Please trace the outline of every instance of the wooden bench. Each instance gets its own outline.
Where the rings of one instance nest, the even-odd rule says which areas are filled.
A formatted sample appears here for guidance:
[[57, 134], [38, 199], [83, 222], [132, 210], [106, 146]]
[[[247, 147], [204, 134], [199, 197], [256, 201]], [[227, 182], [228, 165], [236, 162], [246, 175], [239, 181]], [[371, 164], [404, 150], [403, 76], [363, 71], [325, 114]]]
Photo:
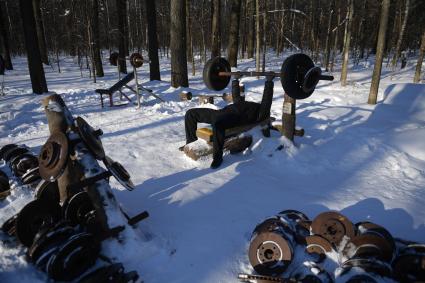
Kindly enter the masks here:
[[[247, 147], [251, 144], [252, 140], [252, 136], [244, 134], [244, 132], [248, 131], [257, 126], [261, 126], [261, 129], [264, 136], [269, 137], [270, 135], [271, 123], [276, 119], [272, 117], [265, 120], [258, 122], [241, 126], [228, 129], [225, 132], [225, 139], [224, 150], [228, 149], [232, 152], [233, 150], [236, 153], [241, 151]], [[197, 129], [196, 133], [198, 140], [192, 143], [185, 146], [183, 150], [185, 154], [189, 157], [194, 160], [198, 160], [201, 156], [206, 156], [212, 153], [212, 140], [213, 132], [211, 128], [204, 127]], [[245, 148], [240, 147], [245, 145]]]
[[124, 87], [125, 87], [132, 90], [132, 88], [126, 85], [134, 79], [134, 72], [130, 72], [119, 81], [107, 89], [96, 89], [95, 92], [100, 94], [101, 101], [101, 105], [102, 109], [104, 106], [103, 99], [103, 95], [107, 95], [109, 96], [110, 106], [114, 106], [113, 103], [113, 94], [118, 91], [122, 95], [130, 102], [132, 102], [130, 98], [120, 90]]

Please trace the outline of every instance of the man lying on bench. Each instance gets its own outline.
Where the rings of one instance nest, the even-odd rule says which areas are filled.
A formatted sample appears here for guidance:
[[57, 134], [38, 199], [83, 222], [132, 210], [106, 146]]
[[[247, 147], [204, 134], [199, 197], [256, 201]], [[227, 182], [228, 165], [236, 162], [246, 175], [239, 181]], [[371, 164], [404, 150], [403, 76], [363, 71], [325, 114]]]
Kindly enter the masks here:
[[262, 121], [266, 119], [270, 118], [270, 112], [273, 96], [273, 81], [266, 81], [261, 104], [253, 102], [248, 102], [241, 99], [234, 99], [234, 103], [219, 110], [204, 108], [194, 108], [187, 111], [185, 117], [186, 145], [181, 147], [180, 150], [184, 150], [184, 146], [197, 140], [196, 132], [197, 128], [197, 123], [206, 123], [211, 124], [213, 131], [213, 136], [212, 140], [213, 144], [213, 160], [210, 167], [214, 169], [219, 167], [223, 160], [223, 149], [225, 138], [225, 130], [231, 128], [245, 125]]

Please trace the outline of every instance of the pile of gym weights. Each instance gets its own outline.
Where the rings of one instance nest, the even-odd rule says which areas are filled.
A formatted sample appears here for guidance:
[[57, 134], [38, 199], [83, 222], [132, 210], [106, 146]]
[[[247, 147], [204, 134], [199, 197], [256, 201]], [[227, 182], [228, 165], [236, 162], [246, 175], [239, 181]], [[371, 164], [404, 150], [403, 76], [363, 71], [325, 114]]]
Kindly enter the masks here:
[[[58, 178], [63, 174], [75, 146], [85, 147], [86, 154], [94, 155], [104, 150], [99, 138], [101, 131], [96, 131], [79, 116], [76, 120], [77, 127], [73, 129], [80, 134], [73, 141], [65, 134], [58, 132], [54, 132], [42, 147], [38, 157], [31, 153], [28, 147], [9, 144], [0, 148], [0, 158], [3, 162], [0, 172], [0, 192], [4, 199], [10, 194], [11, 189], [23, 189], [24, 184], [34, 192], [34, 199], [28, 203], [15, 215], [2, 224], [1, 228], [4, 233], [26, 248], [26, 259], [33, 264], [40, 270], [48, 274], [49, 278], [55, 281], [102, 282], [116, 282], [125, 283], [138, 281], [139, 275], [135, 271], [125, 272], [122, 263], [116, 263], [101, 254], [101, 243], [108, 238], [117, 236], [126, 227], [120, 226], [111, 229], [105, 233], [100, 233], [98, 218], [94, 204], [88, 193], [83, 188], [91, 184], [113, 176], [130, 190], [134, 188], [128, 173], [121, 164], [104, 155], [103, 157], [107, 171], [67, 186], [69, 196], [61, 203], [58, 182]], [[142, 213], [136, 217], [128, 218], [128, 224], [133, 225], [145, 217], [147, 213]], [[107, 263], [99, 268], [98, 258]], [[90, 143], [85, 140], [91, 139]], [[97, 268], [93, 269], [96, 264]]]
[[311, 221], [304, 213], [294, 210], [285, 210], [257, 225], [253, 232], [248, 253], [250, 263], [259, 275], [239, 274], [238, 278], [244, 282], [320, 282], [324, 283], [331, 282], [425, 282], [425, 245], [393, 238], [391, 234], [383, 227], [371, 222], [361, 222], [354, 224], [346, 217], [337, 212], [331, 211], [321, 213]]

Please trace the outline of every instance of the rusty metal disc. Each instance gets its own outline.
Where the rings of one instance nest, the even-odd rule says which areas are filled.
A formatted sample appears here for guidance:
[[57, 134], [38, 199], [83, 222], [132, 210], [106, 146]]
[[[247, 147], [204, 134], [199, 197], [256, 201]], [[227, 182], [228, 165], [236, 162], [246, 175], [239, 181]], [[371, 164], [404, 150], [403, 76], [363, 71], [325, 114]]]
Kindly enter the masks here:
[[279, 218], [275, 217], [271, 217], [266, 219], [255, 227], [253, 234], [256, 234], [264, 232], [271, 232], [280, 229], [286, 229], [287, 227]]
[[140, 53], [136, 52], [132, 54], [131, 53], [129, 60], [131, 65], [136, 68], [142, 67], [144, 62], [143, 56]]
[[127, 170], [118, 162], [117, 162], [106, 156], [103, 161], [106, 167], [117, 180], [117, 181], [127, 189], [131, 191], [134, 190], [135, 187]]
[[262, 275], [277, 275], [283, 273], [292, 261], [293, 257], [293, 250], [292, 245], [289, 240], [285, 238], [284, 234], [273, 232], [264, 232], [256, 235], [251, 241], [248, 254], [250, 262], [256, 272]]
[[61, 176], [64, 171], [66, 167], [69, 156], [69, 144], [67, 136], [61, 132], [57, 131], [52, 134], [46, 142], [41, 149], [38, 159], [39, 161], [39, 171], [40, 175], [44, 180], [52, 182]]
[[3, 146], [2, 146], [0, 150], [0, 160], [4, 160], [4, 154], [11, 149], [14, 148], [18, 147], [18, 145], [14, 144], [8, 144]]
[[379, 260], [374, 259], [354, 258], [355, 259], [350, 259], [346, 261], [342, 264], [342, 268], [347, 272], [351, 270], [354, 266], [364, 271], [365, 273], [374, 274], [385, 277], [391, 277], [392, 273], [392, 269], [390, 265], [386, 263]]
[[326, 258], [326, 253], [332, 252], [333, 250], [332, 244], [326, 239], [318, 235], [310, 235], [312, 236], [307, 236], [305, 239], [306, 248], [306, 252], [313, 255], [318, 255], [319, 257], [319, 261], [325, 260], [323, 259]]
[[27, 204], [19, 213], [16, 222], [16, 236], [20, 243], [21, 243], [25, 246], [29, 247], [32, 243], [35, 236], [42, 226], [57, 222], [60, 218], [61, 214], [60, 206], [57, 204], [47, 203], [43, 201], [39, 200], [34, 200]]
[[54, 281], [69, 281], [74, 280], [95, 264], [100, 251], [100, 243], [94, 239], [92, 234], [83, 232], [73, 236], [66, 242], [60, 248], [50, 259], [47, 264], [47, 273]]
[[391, 247], [394, 254], [396, 251], [396, 246], [395, 241], [391, 234], [388, 230], [381, 226], [377, 224], [370, 222], [365, 222], [359, 222], [355, 224], [357, 232], [357, 234], [362, 235], [368, 234], [372, 235], [376, 235], [381, 237], [385, 239]]
[[291, 272], [290, 278], [296, 280], [296, 282], [304, 283], [332, 283], [334, 282], [331, 275], [324, 269], [320, 267], [320, 266], [313, 262], [305, 262], [299, 265], [296, 269]]
[[48, 202], [59, 203], [60, 201], [59, 189], [58, 186], [57, 181], [51, 182], [45, 180], [41, 180], [37, 186], [35, 190], [35, 198], [44, 200]]
[[99, 136], [93, 128], [81, 117], [77, 117], [75, 120], [77, 126], [77, 130], [80, 137], [83, 141], [86, 146], [96, 159], [101, 160], [105, 158], [105, 154], [103, 146]]
[[311, 228], [312, 232], [325, 238], [334, 245], [338, 246], [342, 240], [344, 236], [351, 238], [355, 235], [355, 231], [354, 226], [346, 217], [339, 213], [332, 211], [324, 212], [320, 214], [312, 221]]
[[394, 260], [393, 265], [394, 272], [395, 278], [402, 282], [425, 282], [425, 254], [404, 254], [399, 256]]
[[309, 221], [309, 218], [303, 213], [297, 210], [286, 210], [279, 212], [278, 215], [285, 218], [285, 219], [293, 221]]
[[393, 249], [385, 239], [379, 236], [368, 234], [358, 235], [350, 239], [344, 248], [343, 253], [347, 258], [375, 258], [387, 262], [391, 262], [393, 255]]
[[88, 213], [94, 209], [92, 201], [87, 192], [83, 191], [72, 196], [66, 206], [64, 214], [65, 219], [69, 221], [71, 225], [81, 224], [85, 223], [85, 218]]
[[30, 151], [25, 147], [18, 147], [20, 146], [12, 148], [4, 153], [4, 160], [8, 163], [15, 157], [28, 152]]

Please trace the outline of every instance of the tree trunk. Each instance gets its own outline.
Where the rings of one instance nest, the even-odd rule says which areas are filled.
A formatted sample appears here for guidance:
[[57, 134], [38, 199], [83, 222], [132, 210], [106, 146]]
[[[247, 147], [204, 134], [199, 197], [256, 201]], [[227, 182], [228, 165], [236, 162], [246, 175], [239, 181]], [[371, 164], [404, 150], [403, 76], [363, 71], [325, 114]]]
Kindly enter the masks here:
[[383, 58], [384, 54], [386, 37], [386, 33], [388, 21], [388, 17], [390, 5], [390, 0], [383, 0], [382, 3], [381, 13], [380, 20], [378, 36], [377, 49], [375, 64], [374, 68], [369, 96], [368, 101], [369, 104], [376, 104], [379, 85], [381, 73]]
[[257, 0], [247, 0], [247, 7], [248, 13], [247, 13], [249, 18], [248, 21], [248, 26], [247, 47], [247, 57], [249, 58], [253, 58], [254, 56], [254, 36], [255, 24], [254, 26], [255, 20], [255, 16], [254, 18], [255, 12], [255, 1]]
[[260, 1], [258, 0], [256, 0], [256, 12], [255, 16], [256, 30], [256, 71], [259, 72], [260, 70], [260, 58], [261, 44], [262, 36], [261, 38], [260, 23]]
[[196, 72], [195, 67], [195, 63], [193, 47], [192, 23], [191, 19], [190, 6], [190, 0], [186, 0], [186, 23], [187, 43], [188, 48], [187, 56], [190, 60], [192, 64], [192, 76], [195, 76]]
[[40, 0], [32, 0], [33, 3], [34, 15], [36, 26], [37, 36], [41, 59], [43, 63], [48, 65], [49, 64], [47, 52], [46, 42], [44, 30], [44, 26], [42, 18], [42, 16], [40, 8]]
[[[334, 43], [332, 53], [332, 58], [330, 64], [330, 70], [332, 73], [334, 69], [334, 65], [336, 60], [336, 54], [338, 45], [339, 33], [339, 29], [337, 29], [334, 33]], [[337, 15], [337, 25], [339, 25], [341, 17], [340, 12], [341, 12], [340, 8], [338, 8]]]
[[237, 67], [238, 46], [239, 44], [239, 32], [240, 18], [241, 4], [241, 0], [232, 0], [231, 4], [230, 27], [228, 43], [228, 60], [230, 64], [231, 67]]
[[99, 21], [98, 16], [99, 18], [98, 0], [92, 0], [92, 15], [91, 19], [89, 19], [91, 22], [92, 42], [92, 46], [93, 58], [94, 62], [91, 62], [94, 64], [95, 68], [95, 72], [97, 77], [103, 77], [104, 73], [102, 63], [100, 50], [99, 29]]
[[220, 13], [221, 9], [220, 4], [221, 6], [221, 1], [219, 0], [211, 0], [211, 12], [212, 18], [211, 20], [212, 24], [211, 31], [212, 35], [211, 50], [211, 58], [218, 57], [216, 56], [221, 56], [221, 31], [220, 18], [221, 20]]
[[335, 0], [331, 0], [333, 1], [330, 4], [330, 9], [328, 18], [328, 22], [326, 38], [325, 45], [325, 59], [324, 66], [326, 70], [327, 71], [328, 71], [330, 55], [330, 53], [331, 47], [330, 49], [331, 43], [330, 44], [331, 36], [331, 30], [332, 20], [335, 10]]
[[265, 72], [266, 59], [267, 45], [267, 34], [268, 33], [264, 32], [268, 30], [267, 25], [267, 9], [268, 11], [267, 1], [265, 1], [264, 4], [263, 24], [263, 32], [262, 43], [263, 47], [262, 58], [262, 71]]
[[33, 92], [37, 94], [41, 94], [48, 91], [43, 67], [40, 55], [35, 24], [32, 1], [20, 0], [20, 9], [23, 25], [25, 44], [27, 52], [28, 63], [29, 69]]
[[416, 68], [414, 79], [414, 83], [419, 83], [421, 80], [421, 70], [424, 57], [425, 49], [425, 29], [422, 35], [420, 49], [419, 51], [419, 55], [417, 63]]
[[0, 2], [0, 36], [2, 45], [0, 46], [2, 50], [6, 70], [13, 70], [13, 67], [10, 54], [9, 36], [8, 35], [7, 30], [4, 19], [4, 15], [2, 7], [2, 2]]
[[394, 70], [396, 66], [399, 58], [401, 54], [401, 48], [404, 35], [407, 23], [409, 13], [410, 5], [410, 0], [406, 0], [403, 22], [400, 29], [395, 52], [392, 61], [392, 67]]
[[351, 39], [351, 35], [354, 10], [354, 0], [349, 0], [350, 4], [347, 13], [347, 20], [345, 28], [344, 44], [343, 57], [343, 61], [341, 73], [341, 84], [342, 86], [346, 86], [347, 82], [347, 74], [349, 59], [350, 43]]
[[125, 29], [127, 19], [126, 16], [126, 0], [116, 0], [116, 4], [118, 21], [118, 36], [119, 58], [118, 63], [120, 72], [125, 73], [126, 75], [127, 71], [126, 60], [125, 61], [126, 54], [128, 54], [127, 40], [126, 31], [126, 27]]
[[171, 60], [171, 87], [177, 87], [181, 86], [184, 87], [188, 87], [187, 61], [186, 50], [186, 13], [185, 4], [186, 0], [172, 0], [171, 3], [171, 8], [170, 12], [171, 20], [170, 27], [171, 25], [170, 38]]
[[146, 12], [148, 31], [149, 56], [150, 63], [150, 80], [161, 80], [160, 74], [160, 70], [158, 54], [158, 45], [157, 30], [156, 11], [155, 0], [145, 0], [146, 8]]

